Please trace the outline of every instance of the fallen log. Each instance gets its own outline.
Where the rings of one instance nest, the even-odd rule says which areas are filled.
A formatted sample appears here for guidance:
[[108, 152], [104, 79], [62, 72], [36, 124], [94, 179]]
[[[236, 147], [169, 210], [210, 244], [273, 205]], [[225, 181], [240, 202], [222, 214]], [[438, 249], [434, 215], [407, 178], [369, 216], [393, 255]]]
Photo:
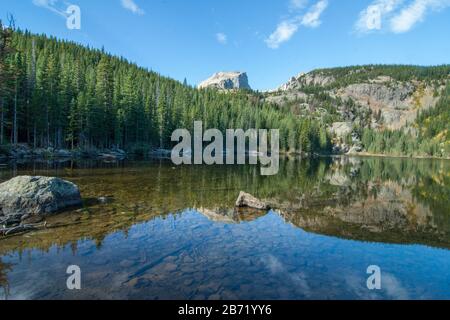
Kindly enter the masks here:
[[9, 215], [11, 216], [7, 216], [6, 218], [0, 219], [0, 226], [7, 227], [17, 225], [21, 223], [21, 218], [13, 215]]
[[20, 225], [13, 227], [4, 228], [0, 229], [0, 235], [5, 236], [7, 236], [19, 233], [27, 232], [35, 230], [42, 228], [45, 228], [47, 224], [45, 221], [44, 223], [34, 224], [26, 224]]

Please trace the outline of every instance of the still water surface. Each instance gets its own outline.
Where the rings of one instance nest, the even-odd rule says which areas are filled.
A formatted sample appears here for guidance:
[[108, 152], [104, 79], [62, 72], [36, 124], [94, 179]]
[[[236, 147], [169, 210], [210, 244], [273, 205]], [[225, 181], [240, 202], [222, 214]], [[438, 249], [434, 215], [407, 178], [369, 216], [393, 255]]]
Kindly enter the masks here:
[[[0, 240], [0, 299], [19, 299], [342, 299], [450, 299], [450, 161], [367, 158], [329, 158], [313, 160], [293, 159], [282, 161], [279, 175], [271, 177], [260, 177], [258, 168], [250, 166], [205, 166], [175, 167], [164, 161], [146, 161], [115, 163], [81, 162], [51, 162], [11, 165], [0, 170], [0, 181], [22, 174], [58, 176], [79, 184], [84, 201], [84, 208], [47, 219], [50, 228], [21, 236]], [[276, 210], [265, 212], [249, 210], [234, 211], [234, 202], [242, 189], [270, 203]], [[82, 272], [82, 290], [69, 292], [66, 287], [68, 265], [79, 265]], [[382, 269], [382, 290], [367, 290], [367, 267], [375, 264]], [[98, 197], [108, 197], [108, 203], [99, 203]]]

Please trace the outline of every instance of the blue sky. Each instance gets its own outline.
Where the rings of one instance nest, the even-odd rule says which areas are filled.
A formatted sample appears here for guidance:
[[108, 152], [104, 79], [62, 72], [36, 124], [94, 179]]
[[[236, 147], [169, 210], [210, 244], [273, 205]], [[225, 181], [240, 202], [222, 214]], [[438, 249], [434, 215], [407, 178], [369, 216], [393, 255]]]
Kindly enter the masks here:
[[[37, 33], [44, 33], [99, 48], [104, 47], [106, 51], [122, 56], [140, 65], [181, 81], [186, 77], [189, 83], [195, 85], [218, 71], [247, 71], [251, 87], [259, 90], [272, 89], [287, 81], [291, 76], [317, 68], [374, 63], [392, 63], [430, 65], [450, 63], [450, 0], [226, 0], [17, 0], [1, 0], [0, 5], [0, 18], [5, 20], [8, 12], [13, 14], [18, 27]], [[81, 13], [81, 30], [71, 30], [66, 27], [66, 9], [71, 4], [79, 6]]]

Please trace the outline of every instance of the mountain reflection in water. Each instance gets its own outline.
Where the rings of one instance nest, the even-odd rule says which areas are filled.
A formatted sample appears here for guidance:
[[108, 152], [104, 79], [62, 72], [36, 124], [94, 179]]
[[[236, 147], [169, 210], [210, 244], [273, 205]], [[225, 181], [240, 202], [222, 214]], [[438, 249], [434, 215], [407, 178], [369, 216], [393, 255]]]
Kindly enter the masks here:
[[[280, 173], [272, 177], [260, 177], [258, 168], [250, 166], [203, 166], [175, 167], [164, 161], [131, 162], [106, 164], [81, 162], [20, 164], [0, 171], [2, 181], [19, 174], [59, 176], [79, 184], [85, 203], [84, 209], [48, 218], [50, 228], [21, 236], [0, 240], [0, 288], [0, 297], [43, 299], [58, 298], [219, 299], [388, 299], [450, 298], [450, 161], [367, 158], [325, 158], [317, 160], [290, 159], [281, 162]], [[251, 193], [271, 204], [275, 209], [270, 212], [234, 209], [234, 201], [241, 190]], [[72, 264], [80, 265], [83, 276], [83, 290], [74, 292], [66, 289], [66, 267]], [[366, 288], [368, 265], [379, 265], [383, 271], [383, 289], [375, 292]], [[95, 199], [106, 196], [113, 200], [105, 204], [98, 203]]]

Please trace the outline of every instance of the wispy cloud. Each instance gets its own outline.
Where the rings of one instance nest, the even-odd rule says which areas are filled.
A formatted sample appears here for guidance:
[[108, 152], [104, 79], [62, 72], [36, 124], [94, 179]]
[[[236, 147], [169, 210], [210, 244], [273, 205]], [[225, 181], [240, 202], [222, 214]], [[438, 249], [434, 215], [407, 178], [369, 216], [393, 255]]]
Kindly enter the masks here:
[[265, 265], [268, 270], [275, 276], [281, 274], [285, 277], [289, 278], [294, 286], [306, 297], [310, 297], [312, 292], [308, 283], [308, 276], [302, 272], [290, 272], [280, 260], [276, 257], [272, 255], [268, 255], [267, 257], [262, 257], [261, 260], [262, 264]]
[[[289, 6], [291, 13], [291, 16], [280, 22], [275, 30], [265, 41], [268, 47], [272, 49], [278, 49], [282, 43], [289, 41], [298, 30], [300, 26], [311, 28], [317, 28], [321, 23], [320, 17], [328, 6], [328, 0], [320, 0], [310, 7], [308, 11], [303, 15], [302, 10], [308, 5], [308, 0], [291, 0]], [[292, 15], [293, 11], [296, 15]]]
[[308, 2], [308, 0], [290, 0], [289, 7], [290, 10], [293, 11], [297, 10], [302, 9], [307, 6]]
[[323, 0], [318, 2], [310, 8], [310, 9], [303, 17], [300, 23], [304, 26], [314, 28], [318, 27], [321, 23], [320, 17], [324, 11], [328, 6], [328, 2], [327, 0]]
[[58, 1], [59, 0], [32, 0], [32, 3], [37, 6], [40, 7], [50, 10], [50, 11], [63, 17], [67, 17], [65, 10], [60, 9], [57, 7]]
[[216, 39], [220, 44], [225, 45], [226, 45], [228, 41], [227, 36], [226, 34], [222, 33], [217, 33], [216, 35]]
[[145, 11], [138, 6], [134, 1], [135, 0], [121, 0], [121, 3], [124, 8], [130, 11], [135, 14], [140, 15], [146, 14], [145, 13]]
[[297, 32], [298, 28], [298, 23], [286, 21], [283, 21], [278, 25], [276, 29], [265, 41], [269, 48], [276, 49], [283, 43], [291, 39], [292, 36]]
[[402, 33], [410, 31], [417, 23], [424, 21], [426, 16], [429, 11], [439, 11], [446, 8], [450, 6], [450, 1], [446, 0], [416, 0], [408, 6], [403, 9], [400, 13], [392, 18], [390, 22], [390, 27], [392, 32], [397, 33]]
[[368, 33], [376, 31], [385, 30], [397, 33], [401, 33], [409, 31], [418, 23], [424, 21], [428, 12], [433, 11], [439, 11], [450, 6], [450, 0], [374, 0], [366, 9], [361, 12], [355, 28], [358, 33]]

